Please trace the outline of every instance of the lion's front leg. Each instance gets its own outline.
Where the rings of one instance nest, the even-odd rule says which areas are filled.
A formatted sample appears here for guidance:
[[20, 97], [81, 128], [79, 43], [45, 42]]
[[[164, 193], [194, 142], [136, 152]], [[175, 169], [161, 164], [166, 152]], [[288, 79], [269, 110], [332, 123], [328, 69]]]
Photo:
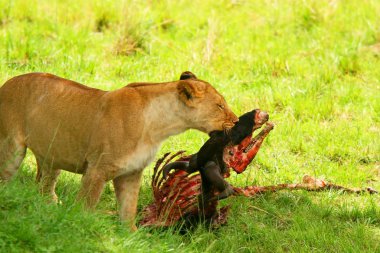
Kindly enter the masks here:
[[126, 175], [122, 175], [114, 179], [113, 180], [115, 191], [116, 196], [119, 206], [119, 212], [121, 220], [127, 222], [133, 232], [138, 229], [135, 224], [135, 219], [137, 210], [137, 206], [138, 198], [141, 182], [142, 175], [142, 171]]
[[77, 197], [77, 200], [84, 200], [85, 202], [85, 206], [90, 209], [94, 208], [97, 204], [98, 203], [105, 185], [107, 181], [107, 178], [102, 169], [98, 168], [99, 169], [88, 169], [85, 173], [82, 178], [82, 185]]

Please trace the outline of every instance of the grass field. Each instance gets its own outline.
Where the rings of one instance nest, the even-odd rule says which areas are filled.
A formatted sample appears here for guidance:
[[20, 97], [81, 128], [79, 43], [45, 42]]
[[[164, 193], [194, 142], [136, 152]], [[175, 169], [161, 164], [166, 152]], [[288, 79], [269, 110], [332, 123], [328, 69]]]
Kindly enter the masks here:
[[[235, 0], [228, 1], [196, 0], [131, 1], [39, 0], [0, 0], [0, 84], [16, 75], [29, 72], [48, 72], [98, 88], [109, 90], [116, 89], [136, 81], [166, 81], [178, 79], [182, 71], [189, 70], [216, 87], [238, 115], [254, 108], [260, 108], [269, 112], [277, 126], [263, 145], [259, 154], [244, 174], [237, 176], [233, 174], [229, 180], [234, 185], [265, 185], [288, 182], [299, 182], [304, 174], [320, 177], [335, 183], [351, 187], [371, 186], [380, 190], [380, 2], [376, 0], [253, 1]], [[143, 228], [132, 234], [108, 211], [117, 210], [111, 183], [107, 186], [96, 212], [86, 212], [74, 202], [81, 176], [62, 173], [56, 190], [62, 205], [51, 205], [39, 193], [34, 181], [36, 169], [34, 157], [29, 153], [16, 178], [7, 185], [0, 185], [0, 252], [294, 252], [380, 252], [380, 197], [366, 194], [356, 196], [335, 192], [282, 192], [265, 195], [255, 199], [233, 198], [222, 201], [222, 205], [232, 205], [228, 224], [213, 232], [201, 226], [182, 236], [177, 229], [153, 229]], [[193, 130], [165, 141], [157, 156], [157, 160], [165, 152], [185, 149], [194, 153], [208, 137]], [[139, 202], [139, 210], [152, 200], [150, 186], [151, 166], [146, 170]]]

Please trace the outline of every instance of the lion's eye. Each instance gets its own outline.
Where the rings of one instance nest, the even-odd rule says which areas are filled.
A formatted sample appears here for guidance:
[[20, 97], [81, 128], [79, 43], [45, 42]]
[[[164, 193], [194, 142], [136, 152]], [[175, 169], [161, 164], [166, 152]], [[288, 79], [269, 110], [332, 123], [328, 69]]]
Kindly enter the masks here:
[[223, 106], [225, 105], [219, 104], [218, 103], [218, 108], [222, 110], [224, 110], [225, 107]]

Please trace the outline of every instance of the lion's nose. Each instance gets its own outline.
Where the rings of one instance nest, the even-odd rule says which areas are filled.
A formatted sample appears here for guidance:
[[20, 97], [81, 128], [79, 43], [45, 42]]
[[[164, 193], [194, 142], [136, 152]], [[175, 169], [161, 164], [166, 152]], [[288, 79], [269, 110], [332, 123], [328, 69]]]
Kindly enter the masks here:
[[232, 122], [235, 124], [238, 122], [239, 122], [239, 118], [235, 117], [237, 118], [234, 118]]

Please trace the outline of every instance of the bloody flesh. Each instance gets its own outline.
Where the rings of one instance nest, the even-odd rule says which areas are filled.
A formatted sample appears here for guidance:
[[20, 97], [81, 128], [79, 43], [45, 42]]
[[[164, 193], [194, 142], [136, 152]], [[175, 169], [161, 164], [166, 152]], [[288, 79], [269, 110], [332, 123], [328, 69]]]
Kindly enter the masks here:
[[273, 123], [268, 122], [265, 127], [257, 136], [252, 139], [252, 135], [248, 136], [238, 145], [225, 147], [224, 152], [223, 159], [227, 167], [231, 168], [239, 174], [243, 172], [254, 158], [258, 152], [265, 138], [274, 127]]
[[[143, 218], [140, 223], [142, 225], [147, 225], [168, 226], [172, 225], [182, 218], [199, 216], [208, 219], [214, 219], [220, 223], [224, 222], [228, 209], [224, 207], [218, 214], [217, 206], [219, 200], [209, 201], [205, 203], [199, 199], [202, 195], [201, 182], [201, 176], [198, 174], [190, 174], [181, 170], [175, 170], [169, 174], [165, 180], [162, 176], [162, 170], [167, 164], [183, 154], [185, 152], [181, 151], [173, 155], [167, 154], [156, 163], [152, 179], [152, 185], [154, 201], [143, 210]], [[228, 167], [230, 167], [240, 173], [244, 170], [256, 155], [264, 139], [273, 128], [273, 123], [267, 123], [263, 130], [252, 140], [252, 135], [246, 137], [239, 145], [226, 147], [224, 153], [223, 159]], [[190, 157], [181, 157], [176, 161], [188, 161]], [[223, 177], [229, 177], [228, 171]], [[212, 193], [217, 194], [218, 192]]]

